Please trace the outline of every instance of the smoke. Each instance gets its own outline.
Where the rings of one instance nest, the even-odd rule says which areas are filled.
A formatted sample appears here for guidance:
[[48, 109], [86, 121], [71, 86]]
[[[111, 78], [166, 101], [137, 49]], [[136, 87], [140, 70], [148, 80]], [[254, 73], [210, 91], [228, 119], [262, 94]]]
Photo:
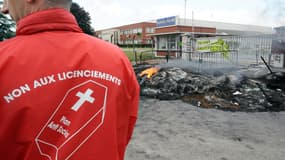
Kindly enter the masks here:
[[[265, 4], [265, 6], [260, 13], [259, 17], [262, 19], [264, 19], [264, 18], [268, 21], [272, 21], [275, 25], [285, 25], [285, 1], [283, 0], [263, 0]], [[266, 21], [264, 22], [265, 24], [266, 22]]]
[[183, 69], [188, 72], [200, 73], [201, 74], [218, 76], [229, 73], [230, 72], [238, 70], [239, 68], [238, 66], [228, 63], [221, 64], [204, 62], [191, 61], [183, 60], [177, 59], [179, 60], [171, 60], [167, 63], [162, 63], [155, 67], [161, 68], [178, 67]]

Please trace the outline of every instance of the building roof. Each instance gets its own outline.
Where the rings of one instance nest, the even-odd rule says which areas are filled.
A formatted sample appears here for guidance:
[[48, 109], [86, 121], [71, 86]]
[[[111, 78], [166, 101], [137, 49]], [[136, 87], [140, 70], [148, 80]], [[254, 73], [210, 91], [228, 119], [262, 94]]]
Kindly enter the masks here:
[[120, 26], [110, 28], [99, 30], [96, 32], [101, 32], [105, 31], [116, 30], [117, 28], [117, 30], [124, 27], [136, 25], [140, 25], [141, 23], [141, 25], [146, 24], [154, 24], [155, 26], [156, 23], [152, 21], [143, 21], [145, 22], [140, 22], [136, 23], [128, 24]]
[[[267, 34], [274, 34], [274, 30], [272, 27], [264, 26], [253, 25], [243, 24], [230, 23], [222, 22], [211, 21], [190, 19], [179, 18], [179, 16], [175, 16], [171, 17], [167, 17], [170, 18], [174, 18], [175, 20], [175, 24], [171, 22], [171, 25], [159, 27], [155, 27], [158, 28], [162, 28], [172, 26], [190, 26], [194, 25], [195, 27], [199, 27], [216, 28], [216, 34], [221, 35], [246, 35]], [[115, 30], [112, 29], [119, 29], [123, 27], [126, 27], [135, 25], [146, 24], [144, 23], [151, 24], [156, 24], [156, 22], [152, 21], [144, 21], [146, 22], [142, 22], [124, 25], [107, 29], [97, 31], [97, 33]], [[280, 30], [284, 30], [285, 26], [281, 26], [283, 27], [278, 27], [274, 29]], [[167, 18], [163, 18], [161, 19], [163, 20], [167, 19]], [[151, 34], [149, 35], [153, 35], [155, 34]], [[163, 32], [161, 35], [164, 34]], [[164, 33], [167, 34], [169, 33]]]
[[178, 18], [178, 20], [177, 25], [181, 25], [190, 26], [195, 25], [193, 26], [207, 27], [211, 27], [216, 28], [218, 33], [222, 33], [224, 32], [226, 33], [234, 31], [235, 32], [241, 34], [239, 33], [244, 33], [251, 34], [249, 33], [264, 34], [273, 34], [274, 32], [273, 28], [271, 27], [254, 25], [240, 24], [231, 23], [219, 22], [212, 21], [198, 20], [186, 19], [186, 20], [183, 18]]
[[[147, 34], [150, 36], [155, 36], [166, 35], [181, 34], [187, 34], [190, 32], [168, 32], [166, 33], [159, 33]], [[194, 35], [206, 35], [221, 36], [225, 34], [210, 33], [208, 33], [202, 32], [204, 33], [200, 32], [195, 32]]]

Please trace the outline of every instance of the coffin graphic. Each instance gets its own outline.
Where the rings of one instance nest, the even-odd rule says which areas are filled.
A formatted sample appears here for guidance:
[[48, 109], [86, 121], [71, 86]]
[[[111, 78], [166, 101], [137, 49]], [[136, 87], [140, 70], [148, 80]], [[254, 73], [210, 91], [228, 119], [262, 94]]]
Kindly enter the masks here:
[[41, 155], [45, 156], [51, 160], [60, 160], [69, 159], [75, 152], [79, 150], [82, 145], [103, 125], [106, 108], [107, 91], [108, 89], [107, 87], [101, 84], [91, 80], [87, 81], [74, 87], [68, 91], [63, 99], [44, 127], [43, 127], [38, 135], [35, 140], [37, 146]]

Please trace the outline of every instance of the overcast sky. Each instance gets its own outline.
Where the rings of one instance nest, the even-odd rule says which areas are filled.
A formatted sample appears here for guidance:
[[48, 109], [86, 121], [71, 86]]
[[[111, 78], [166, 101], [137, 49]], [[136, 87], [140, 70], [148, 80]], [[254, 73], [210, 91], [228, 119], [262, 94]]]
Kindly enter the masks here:
[[[192, 11], [194, 11], [194, 19], [209, 20], [225, 22], [260, 25], [276, 27], [276, 26], [285, 25], [285, 0], [187, 0], [186, 18], [192, 18]], [[184, 17], [185, 0], [73, 0], [90, 13], [92, 19], [92, 23], [95, 30], [104, 29], [122, 25], [146, 21], [161, 18], [178, 15], [182, 18]]]

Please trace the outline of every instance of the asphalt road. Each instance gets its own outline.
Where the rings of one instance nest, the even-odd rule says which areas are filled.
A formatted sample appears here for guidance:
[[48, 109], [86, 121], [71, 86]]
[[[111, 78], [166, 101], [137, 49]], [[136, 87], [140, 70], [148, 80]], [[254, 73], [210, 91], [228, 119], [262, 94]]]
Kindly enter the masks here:
[[126, 154], [126, 160], [284, 160], [285, 154], [285, 112], [273, 113], [255, 113], [233, 112], [226, 112], [214, 109], [203, 109], [192, 106], [181, 101], [162, 101], [151, 99], [142, 99], [140, 105], [139, 117], [132, 140], [129, 145]]

